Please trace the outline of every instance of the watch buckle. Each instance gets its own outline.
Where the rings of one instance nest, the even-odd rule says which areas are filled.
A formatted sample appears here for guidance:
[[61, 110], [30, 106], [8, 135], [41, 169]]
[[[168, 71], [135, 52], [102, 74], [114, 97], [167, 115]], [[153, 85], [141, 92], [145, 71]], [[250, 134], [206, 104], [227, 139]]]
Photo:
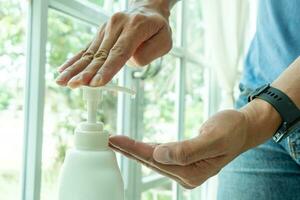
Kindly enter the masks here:
[[275, 134], [273, 136], [273, 140], [277, 143], [279, 142], [287, 136], [287, 132], [288, 128], [287, 129], [288, 125], [287, 122], [283, 122], [283, 123], [279, 128]]

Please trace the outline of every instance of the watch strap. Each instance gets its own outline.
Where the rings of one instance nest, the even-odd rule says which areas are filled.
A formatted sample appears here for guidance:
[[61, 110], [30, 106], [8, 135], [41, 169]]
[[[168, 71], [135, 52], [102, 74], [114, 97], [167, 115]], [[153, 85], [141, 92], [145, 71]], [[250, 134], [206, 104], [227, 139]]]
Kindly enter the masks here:
[[292, 123], [297, 119], [300, 117], [300, 112], [298, 108], [288, 96], [278, 89], [274, 88], [270, 86], [270, 87], [266, 89], [263, 93], [256, 97], [258, 98], [266, 101], [272, 105], [280, 114], [282, 118], [282, 120], [288, 124], [288, 125]]
[[250, 101], [256, 98], [258, 98], [268, 102], [269, 103], [275, 108], [280, 115], [283, 121], [281, 125], [275, 134], [274, 133], [273, 139], [277, 142], [278, 142], [287, 136], [290, 129], [295, 123], [299, 122], [300, 118], [300, 111], [298, 108], [290, 98], [284, 93], [278, 89], [273, 87], [268, 84], [265, 85], [255, 90], [249, 97], [248, 101]]

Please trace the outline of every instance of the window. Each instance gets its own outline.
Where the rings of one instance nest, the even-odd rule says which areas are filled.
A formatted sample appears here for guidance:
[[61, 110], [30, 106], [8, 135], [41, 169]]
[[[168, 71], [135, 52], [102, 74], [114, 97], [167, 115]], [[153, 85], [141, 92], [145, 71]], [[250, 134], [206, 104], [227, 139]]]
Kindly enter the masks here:
[[[180, 140], [192, 137], [196, 135], [199, 128], [205, 117], [204, 104], [203, 96], [207, 96], [204, 83], [205, 75], [205, 68], [200, 62], [200, 56], [203, 55], [204, 49], [202, 41], [204, 32], [201, 20], [201, 13], [194, 10], [201, 9], [200, 1], [195, 1], [193, 5], [188, 7], [187, 3], [183, 1], [177, 4], [173, 10], [170, 21], [173, 31], [174, 49], [170, 54], [153, 63], [148, 66], [150, 69], [143, 78], [137, 80], [140, 87], [139, 91], [141, 100], [138, 102], [142, 105], [143, 117], [142, 115], [143, 124], [140, 132], [139, 139], [148, 142], [166, 142]], [[183, 189], [173, 182], [142, 166], [141, 171], [142, 187], [141, 185], [142, 200], [158, 199], [159, 200], [169, 200], [173, 199], [186, 200], [200, 199], [201, 195], [201, 188], [197, 189], [192, 192]], [[195, 60], [195, 54], [199, 55]], [[194, 38], [193, 42], [190, 38]]]
[[[48, 14], [48, 34], [46, 52], [47, 56], [46, 67], [46, 81], [45, 106], [43, 136], [42, 177], [42, 181], [41, 200], [52, 200], [56, 198], [57, 184], [59, 171], [67, 149], [71, 148], [73, 139], [73, 135], [76, 124], [86, 119], [85, 112], [85, 102], [83, 101], [81, 91], [58, 87], [53, 80], [57, 74], [56, 70], [59, 65], [65, 61], [68, 57], [82, 49], [91, 41], [97, 31], [97, 27], [86, 24], [71, 17], [62, 14], [50, 8]], [[98, 114], [99, 120], [103, 121], [107, 129], [116, 133], [116, 124], [115, 120], [117, 116], [117, 95], [103, 95], [101, 110]]]
[[45, 105], [43, 135], [42, 173], [42, 182], [41, 199], [50, 200], [56, 198], [56, 185], [60, 167], [65, 155], [66, 150], [71, 146], [72, 140], [73, 130], [77, 123], [83, 118], [82, 114], [84, 110], [84, 104], [79, 90], [72, 91], [66, 88], [58, 88], [54, 81], [57, 67], [67, 59], [70, 55], [75, 53], [82, 49], [91, 40], [96, 29], [93, 26], [87, 25], [75, 19], [62, 14], [52, 9], [49, 9], [48, 14], [48, 34], [46, 50], [46, 78]]
[[[10, 30], [8, 33], [0, 32], [0, 40], [0, 81], [0, 120], [6, 122], [0, 129], [6, 140], [4, 145], [0, 143], [0, 196], [6, 199], [17, 199], [20, 195], [23, 200], [51, 200], [56, 198], [57, 176], [66, 151], [72, 145], [74, 126], [84, 118], [85, 109], [80, 90], [72, 90], [56, 86], [54, 82], [57, 66], [91, 41], [99, 25], [105, 21], [114, 12], [125, 9], [128, 1], [83, 0], [66, 0], [28, 1], [29, 8], [15, 0], [3, 0], [0, 5], [6, 8], [0, 11], [0, 25]], [[170, 20], [173, 32], [174, 47], [170, 53], [162, 58], [158, 59], [146, 68], [139, 70], [125, 67], [114, 81], [118, 84], [134, 86], [138, 93], [135, 100], [122, 94], [105, 96], [102, 107], [98, 114], [100, 120], [104, 121], [110, 131], [124, 134], [139, 140], [154, 142], [165, 142], [185, 139], [195, 136], [201, 123], [205, 120], [208, 95], [207, 67], [201, 62], [205, 51], [203, 43], [205, 32], [201, 17], [201, 1], [192, 0], [188, 4], [185, 0], [175, 5]], [[119, 156], [119, 162], [125, 182], [127, 200], [172, 200], [198, 200], [201, 196], [201, 187], [192, 191], [186, 191], [169, 179], [158, 174], [134, 162]], [[24, 88], [25, 60], [25, 30], [28, 30], [26, 86]], [[23, 124], [25, 120], [24, 155], [23, 166], [21, 161]], [[4, 151], [13, 152], [13, 156], [5, 157]], [[29, 24], [26, 28], [26, 17], [27, 9]], [[23, 168], [23, 177], [21, 178], [20, 168]], [[4, 79], [9, 76], [9, 80]]]

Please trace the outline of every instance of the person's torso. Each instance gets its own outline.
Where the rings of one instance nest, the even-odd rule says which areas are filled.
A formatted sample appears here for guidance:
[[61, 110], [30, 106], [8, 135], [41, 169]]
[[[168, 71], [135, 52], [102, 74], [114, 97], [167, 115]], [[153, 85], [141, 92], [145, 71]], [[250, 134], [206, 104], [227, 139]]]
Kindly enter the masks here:
[[274, 80], [288, 67], [290, 63], [300, 55], [300, 0], [259, 0], [259, 6], [257, 22], [257, 29], [245, 61], [245, 66], [241, 83], [246, 87], [253, 89], [263, 84], [272, 82]]

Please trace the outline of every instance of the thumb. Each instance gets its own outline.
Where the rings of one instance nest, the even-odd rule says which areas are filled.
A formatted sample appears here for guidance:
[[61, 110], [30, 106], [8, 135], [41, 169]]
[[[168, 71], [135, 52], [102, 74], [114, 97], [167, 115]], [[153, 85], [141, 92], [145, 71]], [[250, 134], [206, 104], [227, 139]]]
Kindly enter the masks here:
[[220, 151], [216, 147], [212, 141], [206, 140], [206, 138], [197, 136], [196, 138], [179, 142], [175, 142], [158, 145], [154, 150], [153, 155], [154, 160], [158, 162], [163, 164], [174, 165], [180, 165], [185, 166], [191, 164], [200, 160], [216, 156], [216, 154]]

